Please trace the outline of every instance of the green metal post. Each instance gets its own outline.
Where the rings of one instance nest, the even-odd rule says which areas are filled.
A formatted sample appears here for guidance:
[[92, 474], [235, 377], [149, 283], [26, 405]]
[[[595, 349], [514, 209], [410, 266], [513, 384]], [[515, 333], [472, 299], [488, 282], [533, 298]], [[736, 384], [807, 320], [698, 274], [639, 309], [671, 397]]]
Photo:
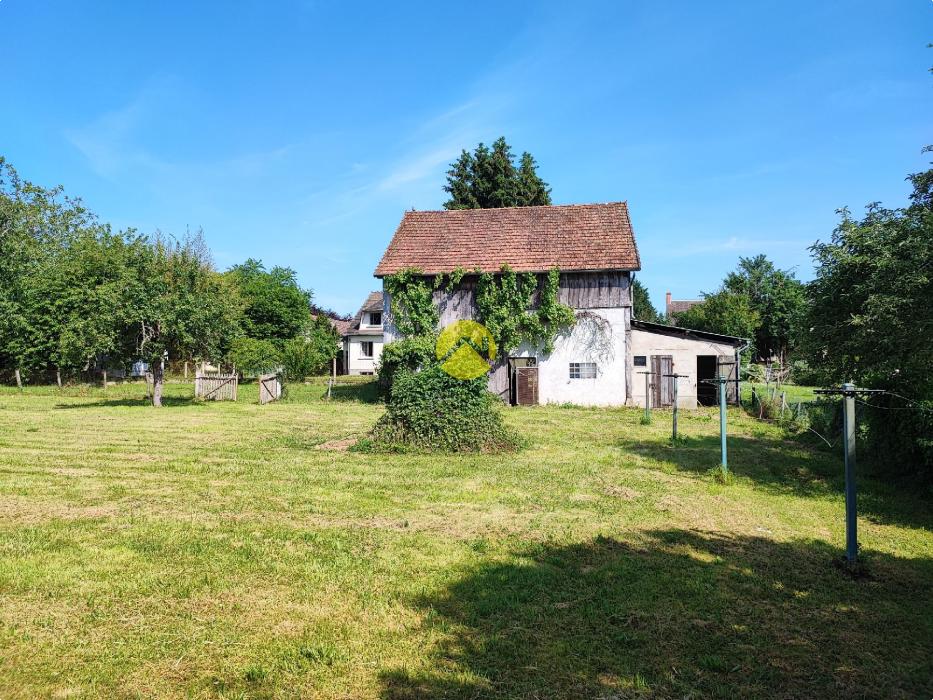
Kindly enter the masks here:
[[650, 379], [650, 373], [646, 372], [645, 375], [645, 382], [646, 386], [645, 391], [645, 419], [650, 421], [650, 393], [649, 389]]
[[676, 441], [678, 429], [678, 376], [675, 374], [673, 385], [673, 413], [672, 432], [673, 440]]
[[720, 375], [719, 380], [720, 425], [721, 441], [721, 459], [724, 470], [728, 471], [727, 450], [727, 436], [726, 403], [726, 379]]
[[856, 430], [855, 411], [855, 385], [851, 383], [842, 384], [844, 406], [843, 415], [845, 491], [846, 537], [846, 554], [848, 563], [855, 563], [857, 556], [857, 511], [855, 470], [856, 466], [855, 445]]

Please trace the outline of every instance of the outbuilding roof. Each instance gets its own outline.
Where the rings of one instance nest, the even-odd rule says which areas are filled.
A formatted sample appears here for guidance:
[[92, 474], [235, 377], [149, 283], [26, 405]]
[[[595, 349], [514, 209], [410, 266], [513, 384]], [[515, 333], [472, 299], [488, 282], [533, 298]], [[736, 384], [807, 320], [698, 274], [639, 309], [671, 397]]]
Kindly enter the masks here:
[[667, 325], [632, 319], [631, 324], [632, 328], [652, 333], [699, 340], [704, 340], [731, 345], [738, 347], [747, 344], [749, 340], [738, 337], [715, 333]]
[[468, 271], [498, 272], [504, 264], [517, 272], [543, 272], [556, 267], [563, 271], [640, 270], [640, 262], [626, 202], [614, 203], [437, 211], [407, 211], [374, 273], [377, 278], [415, 267], [428, 275], [452, 272], [459, 268]]

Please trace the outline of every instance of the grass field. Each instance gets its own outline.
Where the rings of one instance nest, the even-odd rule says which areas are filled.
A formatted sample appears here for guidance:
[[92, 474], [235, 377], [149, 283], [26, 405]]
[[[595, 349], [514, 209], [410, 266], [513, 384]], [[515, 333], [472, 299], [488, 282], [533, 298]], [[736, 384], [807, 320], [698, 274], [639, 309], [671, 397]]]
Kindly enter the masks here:
[[338, 387], [335, 401], [321, 402], [322, 386], [291, 386], [286, 401], [260, 408], [253, 387], [244, 386], [239, 403], [194, 403], [190, 385], [171, 384], [163, 410], [144, 406], [141, 385], [97, 389], [0, 389], [0, 698], [66, 697], [391, 698], [863, 697], [916, 698], [933, 694], [933, 535], [929, 499], [862, 478], [860, 536], [865, 567], [856, 577], [837, 566], [844, 542], [839, 456], [786, 440], [777, 427], [730, 413], [732, 483], [721, 485], [707, 471], [718, 463], [718, 421], [711, 412], [681, 413], [682, 445], [669, 445], [669, 414], [657, 413], [653, 425], [639, 426], [640, 411], [547, 407], [507, 410], [507, 422], [532, 441], [527, 451], [505, 456], [372, 455], [345, 450], [383, 411], [367, 385]]

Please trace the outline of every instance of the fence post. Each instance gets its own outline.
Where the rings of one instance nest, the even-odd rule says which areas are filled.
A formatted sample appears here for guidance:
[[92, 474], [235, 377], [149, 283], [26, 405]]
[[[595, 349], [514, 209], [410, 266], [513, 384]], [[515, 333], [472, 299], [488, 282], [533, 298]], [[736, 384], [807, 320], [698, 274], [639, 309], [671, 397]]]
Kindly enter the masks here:
[[721, 459], [723, 469], [728, 473], [727, 442], [726, 396], [726, 383], [727, 379], [720, 374], [719, 379], [720, 425], [721, 439]]
[[104, 370], [102, 370], [103, 389], [107, 388], [108, 377], [107, 376], [107, 372], [104, 368]]
[[58, 388], [61, 389], [62, 387], [61, 371], [60, 368], [56, 368], [56, 379]]
[[855, 440], [856, 436], [855, 407], [855, 384], [848, 382], [842, 385], [844, 399], [843, 422], [844, 444], [845, 496], [846, 526], [846, 554], [848, 563], [855, 563], [857, 556], [857, 508], [855, 475], [856, 461], [856, 447]]
[[16, 384], [19, 389], [22, 389], [23, 385], [22, 382], [21, 373], [19, 368], [15, 368], [15, 376]]

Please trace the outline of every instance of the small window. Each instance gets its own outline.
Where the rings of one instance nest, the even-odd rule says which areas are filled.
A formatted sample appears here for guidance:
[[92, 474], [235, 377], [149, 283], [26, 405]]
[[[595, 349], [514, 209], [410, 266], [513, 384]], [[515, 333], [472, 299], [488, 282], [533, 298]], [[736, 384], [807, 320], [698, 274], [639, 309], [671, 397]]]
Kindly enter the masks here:
[[570, 379], [595, 379], [597, 376], [596, 363], [588, 362], [574, 362], [569, 364], [569, 373]]
[[366, 358], [373, 358], [373, 341], [362, 341], [361, 344], [361, 357]]
[[374, 326], [378, 326], [382, 325], [382, 312], [370, 312], [370, 325]]
[[647, 367], [647, 356], [634, 356], [634, 366], [639, 367]]

